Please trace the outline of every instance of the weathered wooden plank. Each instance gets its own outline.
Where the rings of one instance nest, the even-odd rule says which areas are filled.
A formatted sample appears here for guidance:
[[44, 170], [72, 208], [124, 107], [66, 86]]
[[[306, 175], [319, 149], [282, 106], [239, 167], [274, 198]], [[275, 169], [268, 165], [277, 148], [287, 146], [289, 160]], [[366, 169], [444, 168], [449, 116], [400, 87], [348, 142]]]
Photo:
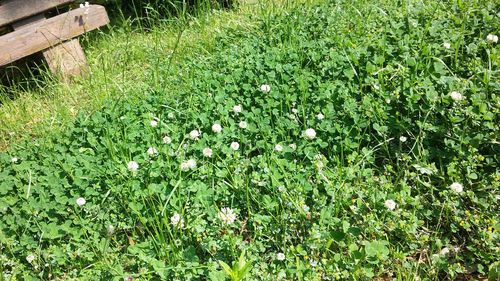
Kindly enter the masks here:
[[74, 2], [74, 0], [4, 0], [0, 2], [0, 26], [7, 25], [17, 21], [34, 15], [39, 14], [57, 7]]
[[92, 5], [89, 7], [79, 8], [43, 21], [32, 26], [32, 28], [23, 28], [9, 33], [0, 37], [0, 66], [10, 63], [21, 58], [46, 49], [73, 38], [89, 31], [105, 25], [110, 22], [104, 7], [97, 5]]
[[81, 75], [86, 73], [89, 69], [87, 61], [85, 55], [81, 46], [77, 38], [72, 40], [62, 43], [56, 46], [50, 48], [42, 52], [51, 72], [61, 76], [64, 78]]

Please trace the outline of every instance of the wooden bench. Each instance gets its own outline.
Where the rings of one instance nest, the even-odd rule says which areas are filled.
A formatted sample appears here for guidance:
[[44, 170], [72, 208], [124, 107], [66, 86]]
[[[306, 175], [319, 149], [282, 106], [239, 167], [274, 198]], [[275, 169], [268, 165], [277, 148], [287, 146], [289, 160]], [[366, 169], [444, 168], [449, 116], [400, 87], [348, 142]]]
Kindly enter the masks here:
[[69, 76], [79, 75], [86, 71], [88, 65], [83, 51], [79, 42], [76, 37], [86, 32], [96, 29], [109, 23], [109, 19], [104, 7], [97, 5], [90, 5], [67, 11], [69, 7], [75, 0], [0, 0], [0, 28], [7, 29], [7, 34], [0, 36], [0, 67], [11, 63], [30, 55], [41, 52], [49, 67], [53, 73]]

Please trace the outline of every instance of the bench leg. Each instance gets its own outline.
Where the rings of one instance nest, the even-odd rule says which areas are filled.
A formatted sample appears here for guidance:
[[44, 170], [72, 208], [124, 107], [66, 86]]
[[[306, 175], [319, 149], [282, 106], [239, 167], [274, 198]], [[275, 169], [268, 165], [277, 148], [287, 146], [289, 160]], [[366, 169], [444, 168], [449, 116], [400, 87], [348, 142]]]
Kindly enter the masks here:
[[68, 41], [52, 47], [44, 51], [43, 50], [43, 55], [49, 67], [52, 72], [65, 78], [68, 77], [83, 75], [88, 73], [89, 69], [87, 61], [84, 53], [78, 39], [73, 39]]

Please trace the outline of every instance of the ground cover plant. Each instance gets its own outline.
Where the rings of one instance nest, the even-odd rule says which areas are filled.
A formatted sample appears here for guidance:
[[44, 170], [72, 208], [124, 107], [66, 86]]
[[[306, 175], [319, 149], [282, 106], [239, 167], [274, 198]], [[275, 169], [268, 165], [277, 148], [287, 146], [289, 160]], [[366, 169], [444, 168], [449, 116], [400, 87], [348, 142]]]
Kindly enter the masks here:
[[275, 10], [267, 7], [249, 18], [253, 28], [229, 28], [218, 33], [213, 46], [202, 55], [186, 56], [173, 76], [168, 55], [145, 70], [146, 82], [128, 89], [130, 96], [109, 100], [100, 110], [89, 115], [82, 112], [68, 129], [16, 145], [0, 155], [0, 268], [3, 279], [60, 279], [275, 280], [395, 280], [498, 279], [498, 192], [500, 173], [498, 167], [499, 55], [496, 35], [500, 29], [496, 3], [485, 1], [401, 1], [358, 1], [317, 2]]

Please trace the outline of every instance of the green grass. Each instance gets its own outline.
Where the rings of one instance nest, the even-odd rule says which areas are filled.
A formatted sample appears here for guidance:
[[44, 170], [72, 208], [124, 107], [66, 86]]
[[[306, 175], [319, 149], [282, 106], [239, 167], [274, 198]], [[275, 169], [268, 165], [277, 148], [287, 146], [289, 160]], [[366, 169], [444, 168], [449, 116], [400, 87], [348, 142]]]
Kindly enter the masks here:
[[[37, 138], [17, 142], [0, 155], [0, 268], [3, 278], [119, 280], [132, 275], [135, 279], [204, 280], [411, 280], [498, 279], [498, 193], [500, 174], [498, 166], [499, 60], [498, 45], [486, 39], [500, 30], [494, 3], [483, 1], [346, 1], [243, 5], [239, 10], [192, 18], [185, 29], [181, 23], [160, 23], [147, 33], [133, 30], [129, 24], [90, 39], [85, 44], [94, 73], [69, 88], [48, 81], [62, 96], [46, 102], [55, 109], [71, 108], [71, 97], [89, 103], [85, 106], [75, 105], [79, 114], [60, 114], [49, 130], [46, 120], [27, 130]], [[11, 112], [20, 112], [22, 101], [36, 98], [32, 92], [10, 103]], [[6, 132], [16, 130], [24, 137], [20, 124], [12, 121]], [[31, 116], [50, 116], [47, 107]]]

